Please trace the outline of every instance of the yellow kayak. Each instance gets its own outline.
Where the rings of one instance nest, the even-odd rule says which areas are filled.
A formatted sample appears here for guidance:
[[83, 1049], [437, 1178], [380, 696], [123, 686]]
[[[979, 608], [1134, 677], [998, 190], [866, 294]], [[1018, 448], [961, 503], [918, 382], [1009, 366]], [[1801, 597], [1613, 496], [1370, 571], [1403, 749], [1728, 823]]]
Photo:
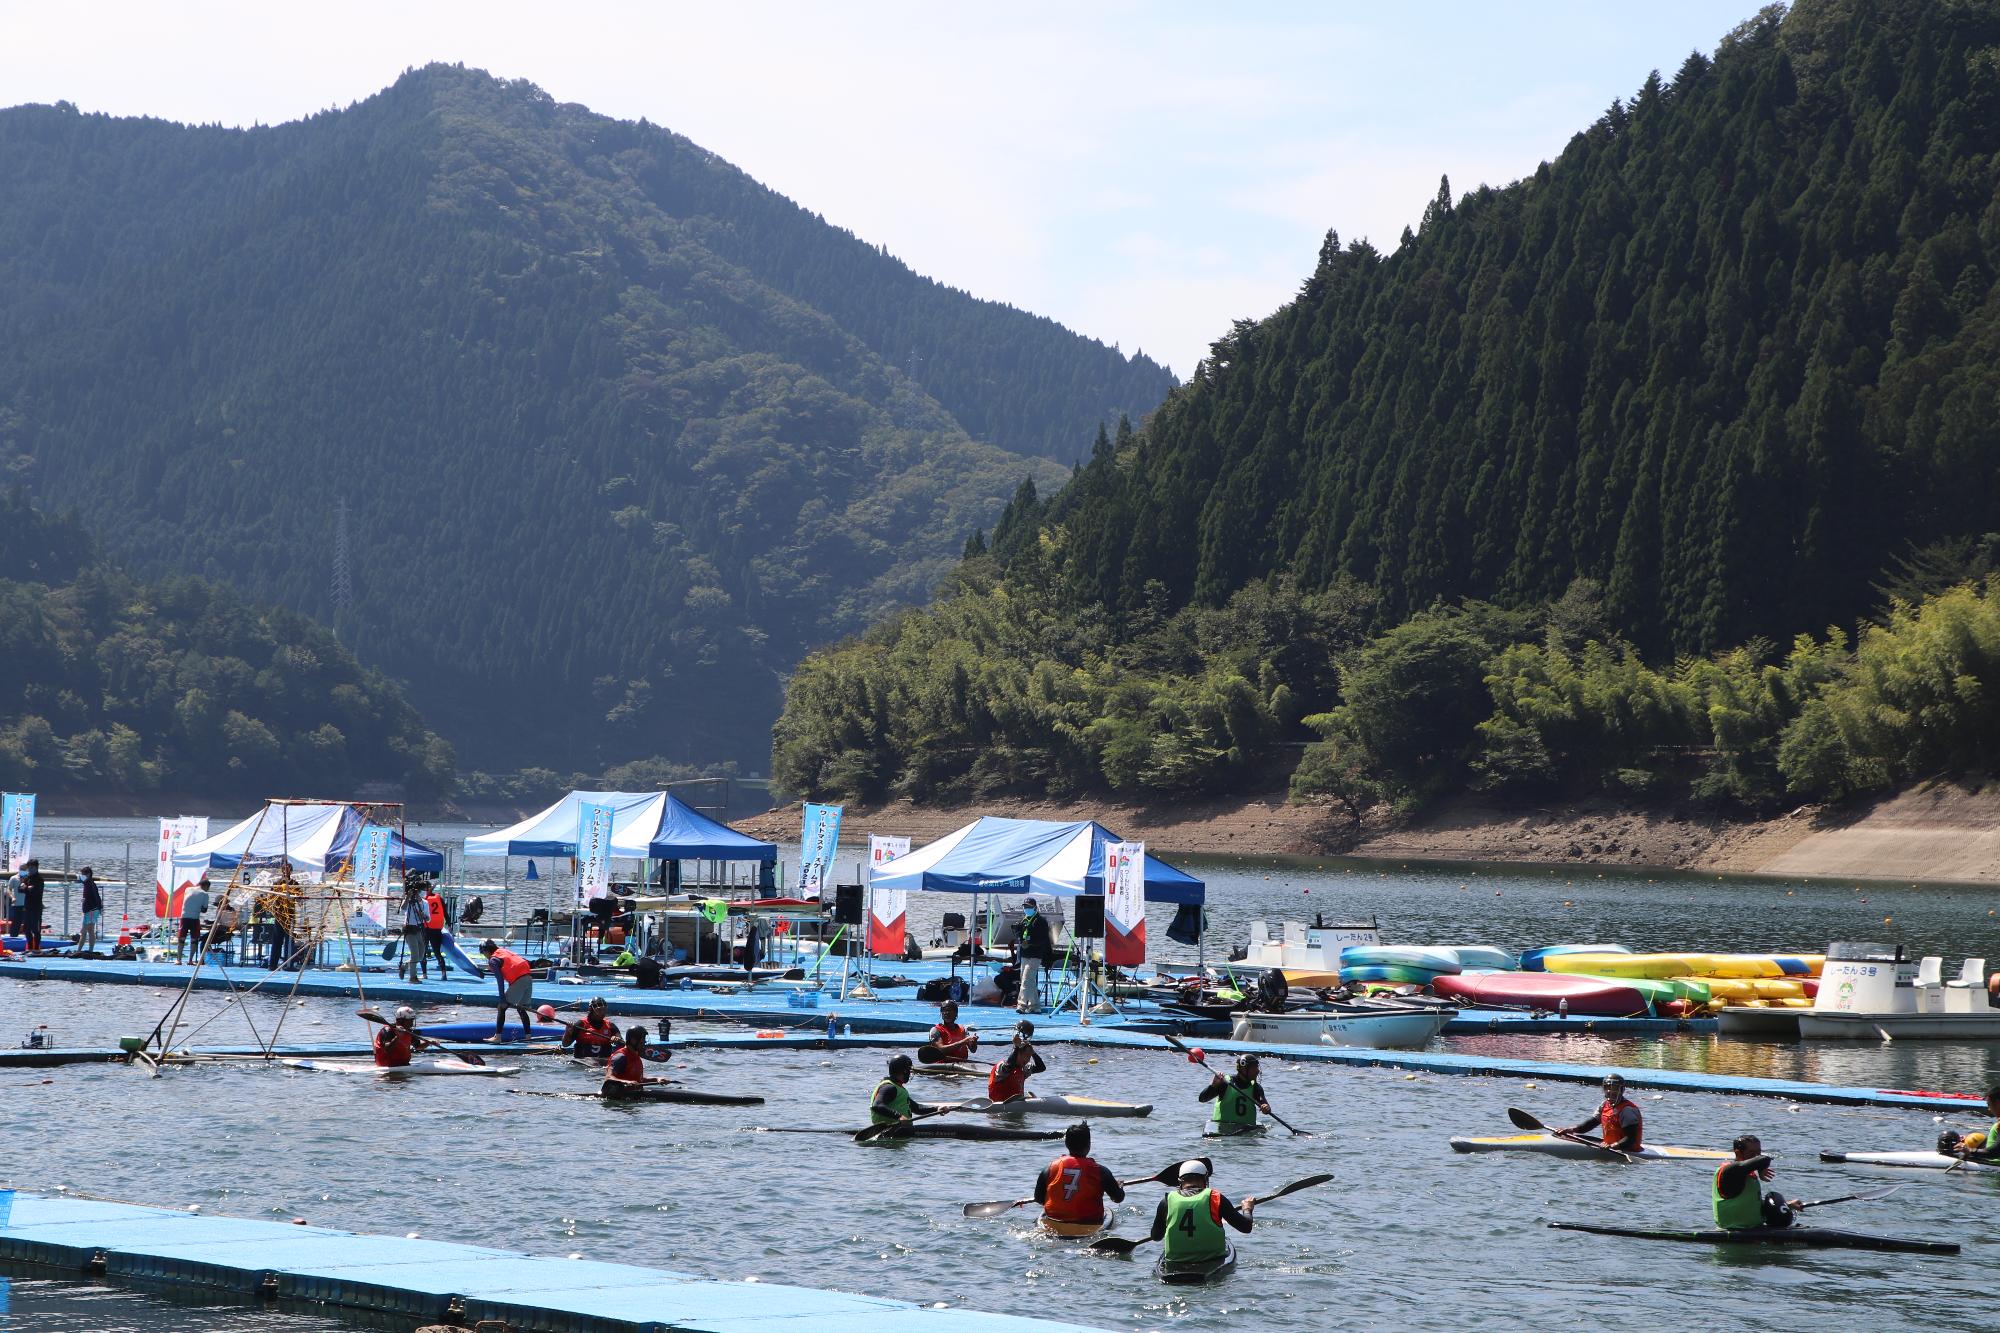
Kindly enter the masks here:
[[1662, 953], [1652, 954], [1573, 953], [1550, 955], [1542, 961], [1547, 971], [1608, 977], [1667, 980], [1677, 978], [1714, 979], [1794, 978], [1820, 975], [1825, 956], [1819, 955]]
[[1063, 1221], [1044, 1216], [1039, 1219], [1040, 1228], [1052, 1235], [1065, 1238], [1077, 1238], [1094, 1237], [1110, 1229], [1110, 1221], [1086, 1222]]
[[1731, 1003], [1740, 1003], [1758, 1000], [1804, 1000], [1808, 997], [1804, 978], [1711, 978], [1687, 978], [1683, 980], [1697, 980], [1707, 988], [1711, 999]]

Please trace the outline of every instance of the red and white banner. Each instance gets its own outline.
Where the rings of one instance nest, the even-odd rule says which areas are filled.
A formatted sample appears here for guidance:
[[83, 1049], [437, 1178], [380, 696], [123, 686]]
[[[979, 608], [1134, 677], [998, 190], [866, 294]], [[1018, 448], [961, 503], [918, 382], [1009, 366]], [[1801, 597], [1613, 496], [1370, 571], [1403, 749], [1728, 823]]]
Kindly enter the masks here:
[[1144, 885], [1145, 881], [1145, 844], [1141, 842], [1108, 843], [1105, 854], [1105, 961], [1110, 966], [1130, 967], [1145, 963], [1146, 955]]
[[204, 817], [183, 817], [174, 819], [160, 819], [155, 884], [156, 892], [155, 917], [169, 920], [178, 918], [185, 891], [202, 878], [202, 869], [194, 867], [183, 868], [177, 874], [172, 864], [173, 855], [180, 848], [205, 839], [208, 835], [208, 819]]
[[[906, 918], [908, 893], [903, 890], [875, 890], [871, 888], [868, 948], [872, 956], [902, 958], [906, 947]], [[870, 835], [870, 877], [890, 861], [909, 852], [910, 838]]]

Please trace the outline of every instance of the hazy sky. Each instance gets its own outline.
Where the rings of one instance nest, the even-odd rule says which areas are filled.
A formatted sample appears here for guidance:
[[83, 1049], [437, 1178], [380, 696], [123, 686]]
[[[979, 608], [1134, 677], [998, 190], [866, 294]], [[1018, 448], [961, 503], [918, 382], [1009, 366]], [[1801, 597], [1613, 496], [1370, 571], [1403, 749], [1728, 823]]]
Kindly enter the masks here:
[[1455, 192], [1522, 177], [1657, 67], [1667, 74], [1760, 8], [1753, 0], [1233, 5], [1178, 3], [829, 4], [341, 3], [15, 3], [0, 2], [0, 105], [68, 100], [85, 109], [235, 125], [282, 121], [370, 96], [411, 65], [455, 61], [534, 81], [560, 99], [671, 127], [927, 274], [1165, 360], [1183, 377], [1233, 318], [1265, 315], [1297, 290], [1328, 227], [1391, 249], [1448, 172]]

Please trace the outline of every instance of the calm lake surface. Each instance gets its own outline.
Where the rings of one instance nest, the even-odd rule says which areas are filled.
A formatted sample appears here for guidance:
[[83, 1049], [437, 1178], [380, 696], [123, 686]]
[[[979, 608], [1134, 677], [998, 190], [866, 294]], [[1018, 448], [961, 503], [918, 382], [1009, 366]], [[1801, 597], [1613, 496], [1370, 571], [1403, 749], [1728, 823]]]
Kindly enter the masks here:
[[[1826, 1210], [1824, 1224], [1964, 1242], [1958, 1259], [1849, 1253], [1753, 1254], [1548, 1232], [1549, 1219], [1705, 1226], [1708, 1173], [1697, 1167], [1603, 1165], [1451, 1154], [1449, 1135], [1506, 1133], [1508, 1105], [1572, 1123], [1593, 1108], [1584, 1087], [1267, 1063], [1266, 1086], [1281, 1114], [1319, 1137], [1198, 1144], [1200, 1073], [1166, 1055], [1050, 1047], [1039, 1087], [1155, 1103], [1150, 1119], [1097, 1122], [1097, 1155], [1127, 1178], [1205, 1150], [1217, 1160], [1217, 1185], [1236, 1198], [1321, 1170], [1337, 1179], [1261, 1212], [1235, 1278], [1211, 1290], [1161, 1288], [1146, 1262], [1101, 1259], [1034, 1235], [1025, 1209], [1000, 1221], [965, 1221], [962, 1202], [1023, 1195], [1053, 1150], [1038, 1144], [921, 1143], [862, 1149], [833, 1136], [757, 1133], [758, 1127], [858, 1125], [883, 1061], [880, 1053], [689, 1052], [675, 1075], [768, 1098], [760, 1108], [613, 1107], [511, 1093], [586, 1088], [587, 1074], [532, 1061], [517, 1079], [387, 1084], [264, 1068], [177, 1069], [156, 1080], [120, 1067], [0, 1072], [0, 1100], [12, 1125], [35, 1125], [36, 1154], [10, 1158], [10, 1184], [71, 1187], [132, 1200], [499, 1246], [1061, 1318], [1116, 1329], [1600, 1326], [1646, 1329], [1706, 1325], [1867, 1321], [1871, 1328], [1991, 1329], [1990, 1219], [2000, 1205], [2000, 1178], [1872, 1173], [1818, 1164], [1818, 1150], [1928, 1147], [1941, 1124], [1930, 1113], [1788, 1106], [1758, 1098], [1643, 1094], [1650, 1138], [1707, 1147], [1752, 1130], [1780, 1155], [1779, 1189], [1813, 1199], [1903, 1180], [1892, 1198]], [[1567, 941], [1624, 943], [1636, 949], [1821, 949], [1832, 938], [1902, 942], [1913, 953], [2000, 958], [2000, 889], [1805, 883], [1599, 871], [1263, 859], [1182, 863], [1208, 880], [1214, 955], [1253, 918], [1378, 916], [1390, 940], [1523, 946]], [[1767, 1045], [1685, 1036], [1654, 1040], [1468, 1037], [1441, 1043], [1463, 1052], [1817, 1079], [1870, 1086], [1979, 1090], [2000, 1071], [1991, 1045]], [[310, 1316], [191, 1306], [124, 1291], [16, 1279], [0, 1329], [314, 1330], [342, 1325]], [[0, 1043], [41, 1022], [72, 1046], [148, 1029], [167, 1001], [154, 989], [0, 981]], [[154, 835], [150, 821], [43, 821], [36, 842], [45, 865], [59, 865], [63, 839], [109, 879], [129, 838], [143, 867]], [[307, 999], [287, 1014], [286, 1035], [311, 1040], [362, 1036], [348, 1003]], [[1119, 1231], [1142, 1234], [1158, 1189], [1134, 1188]], [[201, 1040], [244, 1040], [243, 1016], [229, 1011]], [[912, 904], [919, 931], [959, 901]], [[267, 1031], [281, 1001], [254, 997], [249, 1016]], [[467, 829], [431, 826], [412, 835], [454, 845]]]

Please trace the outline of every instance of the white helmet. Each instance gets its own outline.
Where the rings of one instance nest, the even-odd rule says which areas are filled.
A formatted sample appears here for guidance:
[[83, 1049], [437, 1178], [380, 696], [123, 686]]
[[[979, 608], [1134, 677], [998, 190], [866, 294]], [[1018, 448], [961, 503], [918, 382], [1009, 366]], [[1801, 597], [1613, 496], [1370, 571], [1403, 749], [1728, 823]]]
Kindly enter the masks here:
[[1210, 1169], [1207, 1163], [1199, 1159], [1190, 1159], [1181, 1163], [1177, 1173], [1177, 1180], [1185, 1181], [1192, 1179], [1206, 1180], [1210, 1174]]

